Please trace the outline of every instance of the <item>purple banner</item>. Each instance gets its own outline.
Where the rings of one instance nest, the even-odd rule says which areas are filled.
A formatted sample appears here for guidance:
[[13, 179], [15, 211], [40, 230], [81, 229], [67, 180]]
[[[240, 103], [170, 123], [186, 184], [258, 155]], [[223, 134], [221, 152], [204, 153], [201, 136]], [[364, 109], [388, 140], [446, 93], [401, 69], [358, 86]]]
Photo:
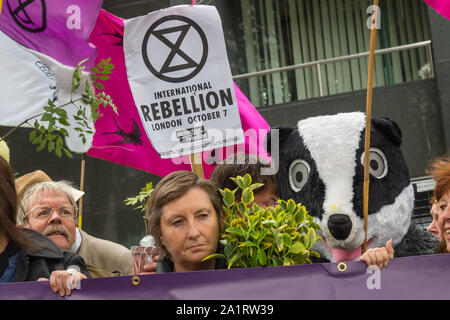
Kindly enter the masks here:
[[346, 263], [346, 271], [340, 271], [336, 263], [259, 268], [220, 270], [184, 273], [173, 273], [139, 276], [139, 284], [133, 284], [133, 276], [82, 280], [80, 289], [74, 290], [71, 296], [62, 298], [50, 290], [48, 282], [30, 282], [0, 285], [0, 299], [60, 299], [83, 300], [99, 299], [116, 300], [152, 300], [156, 299], [173, 300], [317, 300], [325, 299], [354, 300], [414, 300], [418, 299], [431, 300], [449, 299], [450, 275], [448, 271], [450, 264], [450, 254], [397, 258], [391, 260], [389, 266], [381, 270], [372, 270], [360, 261]]
[[68, 66], [75, 66], [83, 59], [90, 58], [86, 65], [94, 65], [96, 49], [88, 43], [89, 36], [95, 24], [97, 16], [102, 4], [103, 0], [30, 0], [26, 1], [12, 0], [4, 0], [0, 18], [0, 30], [19, 43], [28, 48], [45, 54]]

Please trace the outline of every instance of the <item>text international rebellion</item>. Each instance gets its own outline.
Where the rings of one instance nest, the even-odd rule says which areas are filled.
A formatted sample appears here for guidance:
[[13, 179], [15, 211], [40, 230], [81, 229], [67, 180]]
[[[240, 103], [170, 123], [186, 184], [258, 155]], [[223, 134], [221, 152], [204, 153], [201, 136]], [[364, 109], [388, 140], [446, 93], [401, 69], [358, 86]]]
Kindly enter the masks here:
[[[155, 98], [166, 98], [166, 100], [140, 106], [143, 116], [145, 122], [154, 122], [150, 125], [154, 131], [165, 129], [173, 127], [183, 126], [183, 119], [174, 119], [163, 121], [166, 119], [176, 117], [189, 115], [186, 119], [189, 125], [190, 124], [226, 117], [226, 111], [225, 107], [233, 105], [233, 98], [231, 88], [224, 89], [205, 91], [212, 88], [208, 81], [206, 83], [189, 86], [186, 87], [155, 92]], [[170, 99], [171, 96], [184, 95], [189, 93], [193, 95]], [[203, 90], [202, 94], [196, 91]]]

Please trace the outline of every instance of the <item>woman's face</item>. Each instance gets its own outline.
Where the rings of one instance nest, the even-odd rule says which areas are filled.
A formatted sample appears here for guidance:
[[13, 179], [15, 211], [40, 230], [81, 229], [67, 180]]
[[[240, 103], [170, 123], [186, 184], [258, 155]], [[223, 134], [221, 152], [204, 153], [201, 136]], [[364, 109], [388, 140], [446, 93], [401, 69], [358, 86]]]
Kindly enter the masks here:
[[177, 200], [163, 206], [161, 218], [161, 241], [172, 257], [176, 272], [209, 269], [214, 269], [214, 260], [200, 261], [205, 257], [216, 252], [219, 234], [219, 228], [217, 215], [207, 193], [203, 189], [197, 188], [193, 188]]
[[440, 213], [438, 202], [434, 202], [430, 211], [430, 214], [432, 218], [432, 221], [427, 228], [427, 231], [433, 234], [436, 238], [440, 239], [440, 233], [438, 225], [439, 211]]
[[438, 224], [441, 236], [445, 242], [447, 247], [447, 251], [450, 252], [450, 196], [450, 189], [439, 199], [437, 206], [439, 211], [438, 220]]

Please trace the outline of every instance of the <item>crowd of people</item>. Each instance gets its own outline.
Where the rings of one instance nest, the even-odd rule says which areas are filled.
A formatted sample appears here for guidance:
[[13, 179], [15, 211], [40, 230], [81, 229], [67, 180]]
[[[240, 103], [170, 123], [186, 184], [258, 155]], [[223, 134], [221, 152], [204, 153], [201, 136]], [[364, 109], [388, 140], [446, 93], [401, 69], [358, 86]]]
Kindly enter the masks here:
[[[113, 242], [91, 236], [77, 227], [77, 201], [82, 194], [67, 181], [54, 181], [43, 172], [39, 170], [15, 179], [8, 155], [0, 154], [0, 283], [31, 281], [49, 281], [51, 289], [62, 296], [71, 294], [73, 287], [72, 279], [78, 279], [133, 275], [133, 265], [131, 252], [128, 248]], [[221, 258], [203, 260], [209, 255], [223, 252], [223, 247], [219, 241], [224, 221], [222, 205], [219, 189], [236, 189], [235, 183], [229, 178], [250, 174], [254, 182], [263, 186], [254, 190], [254, 202], [263, 209], [277, 204], [278, 197], [276, 177], [272, 175], [261, 175], [261, 169], [270, 167], [270, 163], [256, 156], [245, 155], [242, 161], [237, 161], [236, 154], [217, 165], [209, 179], [204, 179], [189, 171], [176, 171], [163, 178], [156, 186], [146, 205], [146, 213], [150, 226], [150, 233], [154, 238], [160, 253], [155, 260], [144, 267], [144, 273], [183, 272], [226, 268], [226, 262]], [[436, 182], [430, 213], [433, 219], [427, 230], [440, 240], [435, 253], [447, 253], [450, 248], [450, 210], [448, 206], [450, 199], [450, 158], [439, 158], [431, 164], [429, 172]], [[367, 250], [359, 259], [370, 265], [376, 265], [382, 268], [387, 266], [394, 253], [391, 239], [384, 247]], [[239, 199], [240, 195], [237, 189], [235, 196]]]

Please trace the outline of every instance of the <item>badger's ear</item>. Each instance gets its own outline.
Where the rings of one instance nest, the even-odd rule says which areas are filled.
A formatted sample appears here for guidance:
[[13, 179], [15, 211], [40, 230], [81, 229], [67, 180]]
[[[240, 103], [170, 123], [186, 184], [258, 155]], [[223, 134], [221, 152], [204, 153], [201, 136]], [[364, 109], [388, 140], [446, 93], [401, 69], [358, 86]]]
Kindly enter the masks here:
[[270, 155], [271, 151], [272, 141], [275, 136], [276, 138], [276, 133], [273, 132], [273, 130], [278, 130], [279, 144], [279, 148], [281, 149], [285, 141], [288, 137], [296, 128], [294, 127], [287, 127], [280, 126], [272, 128], [271, 127], [271, 131], [267, 134], [266, 139], [266, 143], [265, 143], [267, 150], [267, 151]]
[[387, 135], [396, 146], [400, 146], [402, 142], [402, 133], [400, 128], [397, 124], [397, 123], [390, 119], [386, 117], [381, 117], [383, 118], [372, 119], [372, 123], [374, 127], [375, 127]]

